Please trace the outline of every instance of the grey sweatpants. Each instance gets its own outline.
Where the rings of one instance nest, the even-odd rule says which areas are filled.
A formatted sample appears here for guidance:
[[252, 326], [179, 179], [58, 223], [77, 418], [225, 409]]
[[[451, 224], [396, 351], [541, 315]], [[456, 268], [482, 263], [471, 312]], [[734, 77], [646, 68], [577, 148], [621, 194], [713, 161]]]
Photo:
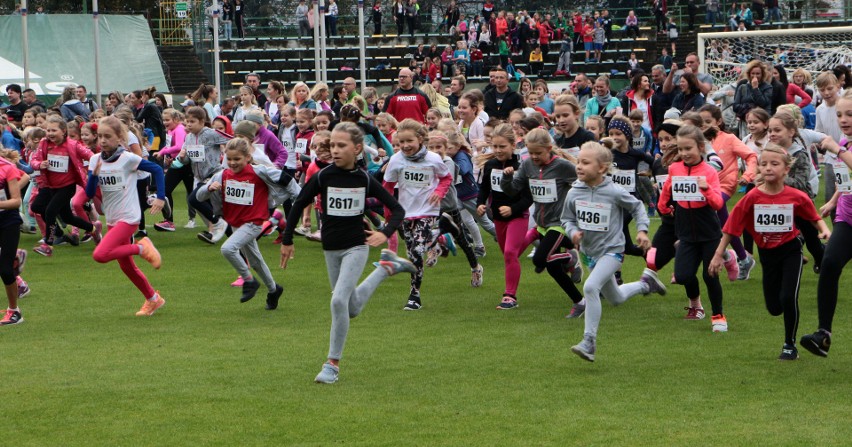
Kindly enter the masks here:
[[[249, 280], [252, 276], [249, 268], [249, 263], [255, 270], [263, 283], [266, 286], [270, 293], [276, 291], [276, 284], [269, 269], [264, 260], [257, 244], [256, 239], [261, 232], [262, 227], [251, 223], [247, 223], [237, 228], [233, 228], [233, 233], [221, 247], [221, 252], [237, 271], [243, 280]], [[240, 253], [247, 258], [243, 258]]]
[[462, 216], [464, 222], [473, 239], [475, 248], [484, 246], [481, 234], [477, 222], [481, 225], [483, 229], [496, 238], [496, 229], [493, 223], [489, 218], [487, 213], [479, 216], [476, 210], [477, 206], [475, 197], [461, 202], [463, 207]]
[[360, 245], [348, 249], [324, 251], [330, 284], [333, 290], [331, 304], [332, 322], [331, 326], [328, 359], [341, 359], [351, 319], [359, 315], [375, 290], [389, 276], [384, 267], [377, 267], [361, 284], [357, 285], [369, 256], [369, 249], [367, 245]]
[[647, 285], [640, 281], [617, 285], [614, 275], [621, 267], [622, 261], [611, 254], [607, 254], [598, 258], [585, 282], [583, 291], [586, 302], [584, 335], [596, 338], [602, 310], [600, 298], [602, 293], [612, 305], [619, 305], [635, 295], [647, 292]]

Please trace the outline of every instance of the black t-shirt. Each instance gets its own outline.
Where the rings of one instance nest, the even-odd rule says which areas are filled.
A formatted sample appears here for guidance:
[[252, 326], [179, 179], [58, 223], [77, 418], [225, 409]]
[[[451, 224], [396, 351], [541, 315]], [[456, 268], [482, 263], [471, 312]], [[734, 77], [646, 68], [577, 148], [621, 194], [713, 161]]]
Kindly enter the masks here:
[[24, 112], [29, 108], [22, 100], [17, 104], [8, 106], [6, 114], [11, 121], [20, 122], [22, 119]]
[[593, 133], [581, 127], [579, 127], [575, 133], [569, 137], [562, 135], [556, 135], [555, 142], [558, 147], [563, 149], [578, 148], [584, 143], [590, 141], [596, 141]]

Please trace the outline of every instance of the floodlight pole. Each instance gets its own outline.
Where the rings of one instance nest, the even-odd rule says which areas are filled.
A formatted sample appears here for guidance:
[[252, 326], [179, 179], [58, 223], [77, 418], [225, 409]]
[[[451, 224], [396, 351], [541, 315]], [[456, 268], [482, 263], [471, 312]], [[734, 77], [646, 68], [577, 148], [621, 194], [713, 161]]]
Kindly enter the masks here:
[[28, 21], [27, 17], [28, 13], [27, 8], [27, 0], [21, 0], [22, 34], [23, 56], [24, 82], [24, 88], [26, 89], [30, 88], [29, 52], [28, 33], [27, 23]]
[[364, 0], [358, 0], [358, 11], [359, 33], [359, 62], [360, 66], [361, 88], [362, 93], [366, 89], [367, 85], [366, 70], [365, 31], [364, 6]]
[[95, 79], [95, 102], [102, 107], [102, 94], [100, 80], [100, 59], [99, 55], [100, 51], [99, 22], [99, 15], [98, 0], [93, 0], [93, 5], [92, 10], [94, 30], [94, 57]]
[[222, 93], [221, 84], [220, 61], [220, 45], [218, 29], [219, 31], [219, 7], [218, 0], [213, 0], [212, 4], [213, 12], [212, 22], [213, 34], [213, 42], [214, 46], [213, 50], [214, 76], [214, 85], [220, 94]]
[[320, 24], [319, 7], [318, 0], [313, 0], [314, 12], [313, 10], [314, 20], [314, 48], [315, 74], [318, 79], [321, 75], [320, 46], [321, 46], [320, 33]]

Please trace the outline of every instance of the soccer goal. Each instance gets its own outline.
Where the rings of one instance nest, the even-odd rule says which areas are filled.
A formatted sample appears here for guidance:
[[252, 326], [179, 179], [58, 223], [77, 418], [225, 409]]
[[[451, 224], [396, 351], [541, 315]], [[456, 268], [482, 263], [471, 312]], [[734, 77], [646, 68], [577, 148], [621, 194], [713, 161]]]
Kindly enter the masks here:
[[750, 61], [756, 59], [784, 65], [788, 74], [799, 68], [807, 69], [814, 78], [821, 72], [842, 64], [847, 65], [852, 64], [852, 27], [831, 27], [824, 28], [786, 29], [759, 31], [702, 33], [698, 34], [698, 51], [701, 61], [701, 72], [711, 74], [714, 78], [716, 85], [724, 85], [734, 82], [739, 78], [744, 66]]

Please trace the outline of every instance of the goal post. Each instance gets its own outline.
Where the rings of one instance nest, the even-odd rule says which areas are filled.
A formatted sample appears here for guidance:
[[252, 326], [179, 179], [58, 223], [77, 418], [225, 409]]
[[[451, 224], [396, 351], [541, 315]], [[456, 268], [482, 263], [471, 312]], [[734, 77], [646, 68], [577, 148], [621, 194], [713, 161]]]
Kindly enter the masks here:
[[847, 65], [852, 64], [852, 26], [837, 27], [767, 30], [736, 32], [699, 33], [696, 38], [701, 72], [713, 75], [715, 85], [724, 85], [734, 82], [738, 79], [743, 68], [748, 62], [755, 59], [782, 63], [790, 76], [797, 68], [802, 68], [810, 72], [814, 78], [821, 72], [842, 64]]

